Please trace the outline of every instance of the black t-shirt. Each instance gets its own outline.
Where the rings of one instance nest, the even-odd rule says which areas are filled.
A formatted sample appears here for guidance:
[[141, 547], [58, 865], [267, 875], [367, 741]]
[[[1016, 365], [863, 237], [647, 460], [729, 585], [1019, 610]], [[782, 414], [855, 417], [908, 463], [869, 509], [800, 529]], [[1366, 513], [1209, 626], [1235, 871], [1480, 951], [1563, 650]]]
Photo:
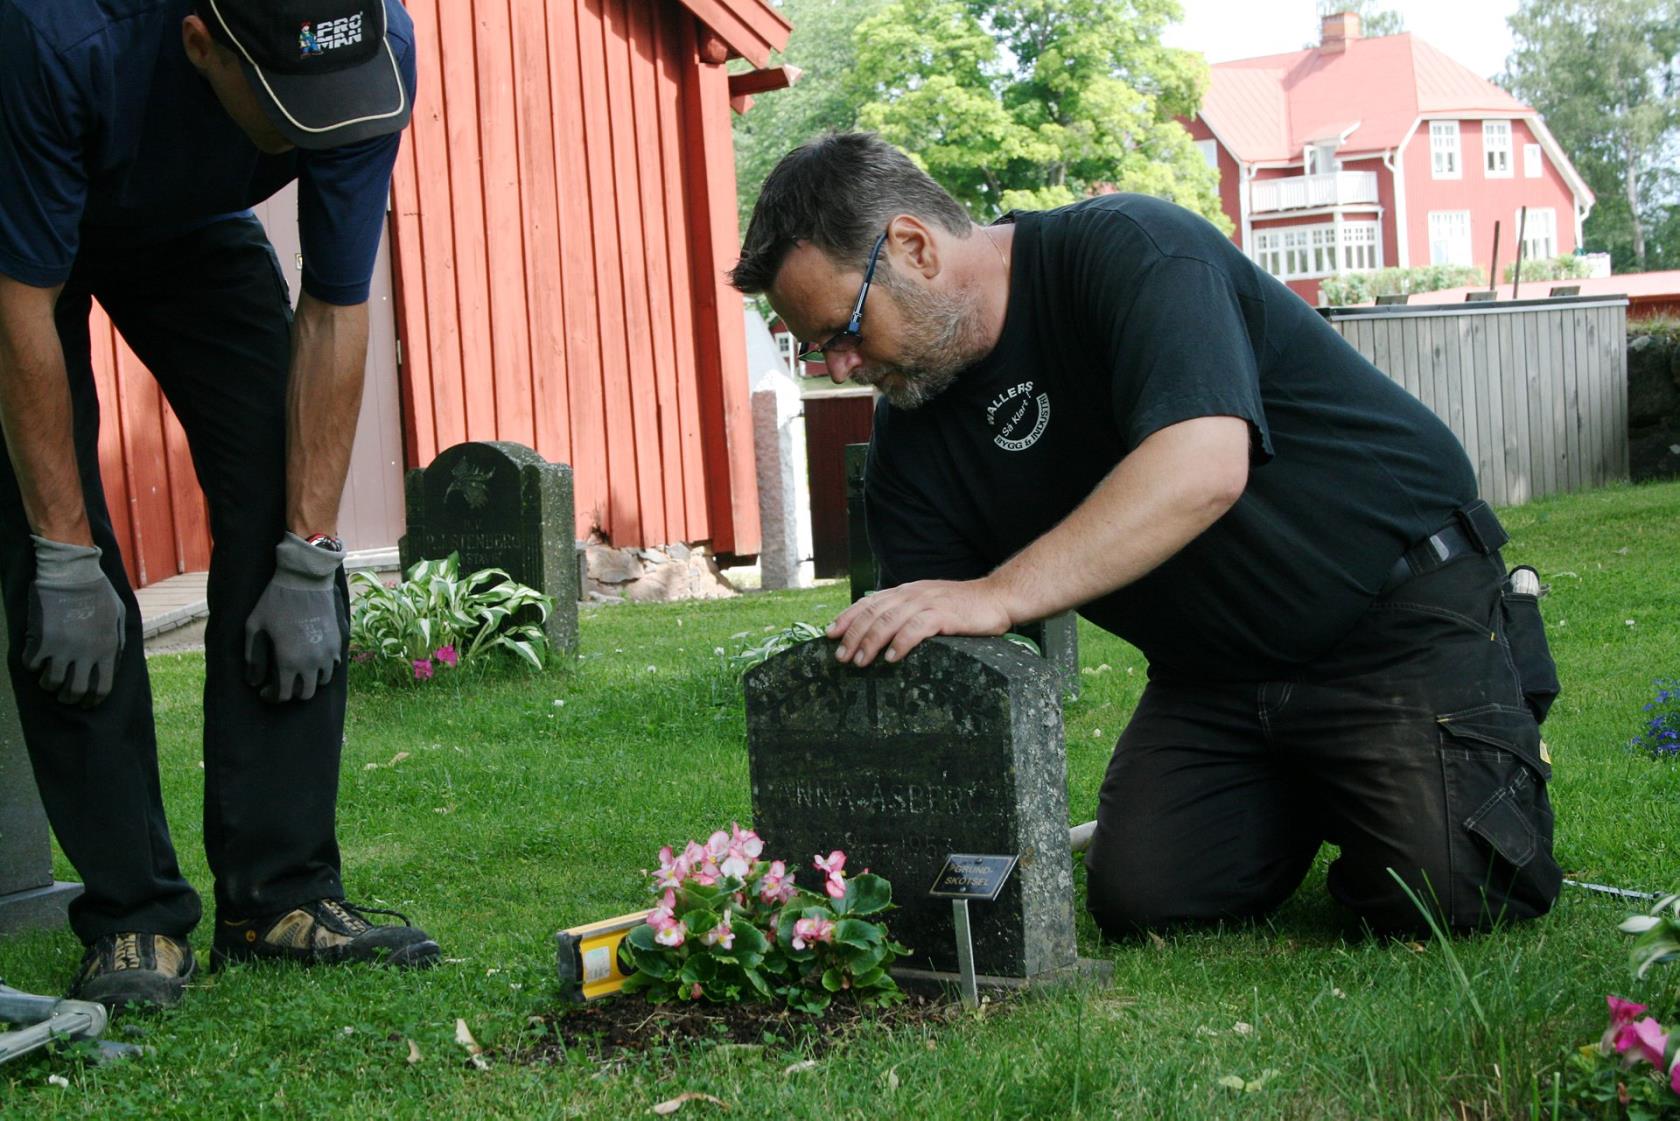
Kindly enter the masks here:
[[1244, 494], [1214, 525], [1143, 579], [1081, 607], [1081, 615], [1138, 646], [1157, 670], [1239, 681], [1274, 676], [1323, 655], [1353, 626], [1404, 549], [1443, 524], [1477, 493], [1472, 467], [1456, 438], [1428, 409], [1364, 359], [1303, 301], [1255, 265], [1209, 223], [1176, 205], [1137, 195], [1107, 195], [1052, 211], [1017, 214], [1007, 317], [997, 346], [931, 402], [911, 411], [878, 402], [866, 482], [868, 530], [885, 586], [928, 578], [968, 579], [984, 575], [1057, 524], [1138, 444], [1162, 427], [1203, 415], [1238, 415], [1251, 425], [1251, 472]]

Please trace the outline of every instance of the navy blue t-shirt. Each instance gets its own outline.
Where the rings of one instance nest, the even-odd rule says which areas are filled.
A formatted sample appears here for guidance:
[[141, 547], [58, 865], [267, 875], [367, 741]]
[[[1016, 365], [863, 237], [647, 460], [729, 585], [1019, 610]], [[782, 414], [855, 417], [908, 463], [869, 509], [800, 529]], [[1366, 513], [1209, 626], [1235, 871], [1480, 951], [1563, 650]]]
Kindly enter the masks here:
[[[390, 176], [401, 138], [395, 133], [335, 149], [267, 155], [257, 149], [224, 110], [207, 81], [187, 60], [180, 29], [193, 0], [0, 0], [0, 273], [28, 284], [49, 288], [66, 280], [81, 247], [149, 245], [221, 217], [239, 214], [297, 179], [304, 290], [323, 302], [344, 305], [365, 302], [387, 207]], [[416, 84], [412, 21], [398, 0], [385, 0], [391, 45], [411, 98]]]
[[1080, 608], [1082, 616], [1139, 646], [1155, 671], [1227, 680], [1266, 679], [1324, 655], [1355, 625], [1404, 549], [1444, 524], [1477, 493], [1473, 470], [1456, 437], [1431, 411], [1364, 359], [1308, 306], [1200, 217], [1166, 202], [1135, 195], [1108, 195], [1057, 210], [1017, 215], [1006, 320], [995, 348], [931, 402], [909, 411], [878, 402], [865, 486], [868, 532], [885, 583], [981, 577], [1052, 528], [1151, 433], [1180, 421], [1214, 415], [1242, 417], [1251, 427], [1251, 469], [1245, 493], [1214, 525], [1143, 579]]

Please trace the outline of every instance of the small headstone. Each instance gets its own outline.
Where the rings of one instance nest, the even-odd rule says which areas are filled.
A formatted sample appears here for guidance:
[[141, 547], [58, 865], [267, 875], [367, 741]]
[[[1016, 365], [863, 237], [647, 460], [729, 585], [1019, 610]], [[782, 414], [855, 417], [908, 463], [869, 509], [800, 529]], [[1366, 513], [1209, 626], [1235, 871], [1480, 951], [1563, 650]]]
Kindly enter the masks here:
[[814, 887], [821, 877], [809, 867], [813, 854], [843, 849], [849, 872], [873, 871], [892, 881], [897, 908], [887, 918], [894, 937], [913, 951], [906, 965], [948, 972], [957, 969], [950, 904], [925, 894], [950, 853], [1018, 853], [1019, 865], [998, 899], [973, 914], [975, 961], [979, 974], [1026, 979], [1064, 969], [1075, 962], [1072, 874], [1069, 848], [1065, 748], [1056, 676], [1045, 662], [1016, 644], [994, 638], [938, 638], [925, 641], [897, 665], [880, 662], [861, 670], [836, 662], [833, 642], [817, 639], [769, 660], [746, 675], [748, 746], [755, 827], [773, 853], [797, 863], [800, 882]]
[[845, 444], [845, 465], [848, 542], [848, 569], [851, 591], [851, 601], [855, 602], [879, 587], [879, 572], [868, 538], [864, 506], [864, 480], [868, 449], [868, 443]]
[[[880, 587], [878, 566], [868, 540], [864, 504], [864, 480], [868, 443], [845, 445], [849, 572], [852, 603]], [[1046, 659], [1054, 665], [1061, 679], [1064, 700], [1078, 700], [1081, 690], [1076, 614], [1070, 611], [1018, 628], [1019, 633], [1033, 641]]]
[[[80, 884], [54, 882], [48, 825], [40, 803], [19, 724], [10, 675], [0, 671], [0, 933], [64, 927], [68, 903], [82, 891]], [[0, 635], [5, 633], [5, 612], [0, 606]]]
[[575, 653], [578, 639], [577, 595], [579, 587], [571, 468], [548, 462], [522, 444], [498, 441], [461, 443], [441, 452], [428, 468], [408, 472], [406, 479], [407, 532], [398, 544], [403, 570], [423, 559], [441, 559], [457, 551], [463, 574], [487, 568], [502, 568], [516, 581], [554, 597], [555, 605], [544, 628], [556, 653]]

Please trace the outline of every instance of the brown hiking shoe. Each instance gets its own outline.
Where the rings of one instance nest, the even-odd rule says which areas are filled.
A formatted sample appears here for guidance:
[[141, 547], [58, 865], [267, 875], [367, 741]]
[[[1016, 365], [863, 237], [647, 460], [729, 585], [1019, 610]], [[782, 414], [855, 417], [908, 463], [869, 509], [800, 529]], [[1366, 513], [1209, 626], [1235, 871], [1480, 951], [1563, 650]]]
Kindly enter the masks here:
[[195, 968], [194, 956], [189, 943], [165, 935], [129, 932], [104, 935], [88, 947], [69, 995], [73, 998], [103, 1004], [114, 1011], [125, 1006], [140, 1008], [160, 1008], [172, 1006], [179, 1001]]
[[[398, 912], [362, 907], [340, 900], [322, 899], [263, 919], [222, 919], [217, 922], [212, 949], [212, 970], [231, 962], [256, 959], [293, 961], [306, 964], [364, 962], [404, 967], [424, 967], [434, 964], [440, 952], [437, 943]], [[401, 924], [376, 925], [369, 922], [364, 914], [396, 915]]]

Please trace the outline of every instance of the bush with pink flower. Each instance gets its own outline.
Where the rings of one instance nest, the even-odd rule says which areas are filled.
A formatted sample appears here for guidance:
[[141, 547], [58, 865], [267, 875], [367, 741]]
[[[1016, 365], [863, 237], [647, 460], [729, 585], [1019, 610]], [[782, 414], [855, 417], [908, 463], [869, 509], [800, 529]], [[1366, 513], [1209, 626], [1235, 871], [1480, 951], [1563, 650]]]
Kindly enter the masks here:
[[550, 649], [542, 625], [554, 605], [552, 597], [513, 581], [503, 569], [486, 569], [462, 575], [457, 553], [445, 559], [420, 561], [410, 568], [401, 582], [384, 583], [368, 572], [352, 572], [348, 578], [353, 591], [350, 639], [352, 661], [395, 683], [424, 683], [469, 661], [477, 665], [493, 656], [507, 655], [535, 669], [541, 669]]
[[[1665, 1016], [1653, 1015], [1647, 1005], [1612, 994], [1606, 997], [1610, 1023], [1597, 1042], [1581, 1046], [1566, 1065], [1567, 1099], [1575, 1115], [1652, 1121], [1680, 1118], [1680, 1007], [1671, 1007]], [[1620, 930], [1637, 936], [1629, 955], [1636, 980], [1643, 980], [1653, 964], [1680, 959], [1680, 895], [1669, 895], [1660, 900], [1647, 915], [1633, 916], [1621, 924]]]
[[737, 825], [713, 833], [704, 844], [690, 840], [680, 852], [670, 845], [659, 851], [659, 867], [650, 874], [650, 891], [657, 902], [644, 923], [634, 928], [619, 946], [626, 992], [641, 992], [651, 1001], [778, 999], [797, 1010], [814, 1013], [823, 1011], [838, 993], [848, 992], [863, 1005], [889, 1003], [903, 998], [888, 969], [907, 949], [893, 941], [878, 917], [891, 907], [891, 886], [881, 877], [867, 873], [847, 877], [843, 851], [815, 855], [812, 867], [823, 876], [822, 895], [799, 888], [786, 861], [765, 859], [762, 839]]

